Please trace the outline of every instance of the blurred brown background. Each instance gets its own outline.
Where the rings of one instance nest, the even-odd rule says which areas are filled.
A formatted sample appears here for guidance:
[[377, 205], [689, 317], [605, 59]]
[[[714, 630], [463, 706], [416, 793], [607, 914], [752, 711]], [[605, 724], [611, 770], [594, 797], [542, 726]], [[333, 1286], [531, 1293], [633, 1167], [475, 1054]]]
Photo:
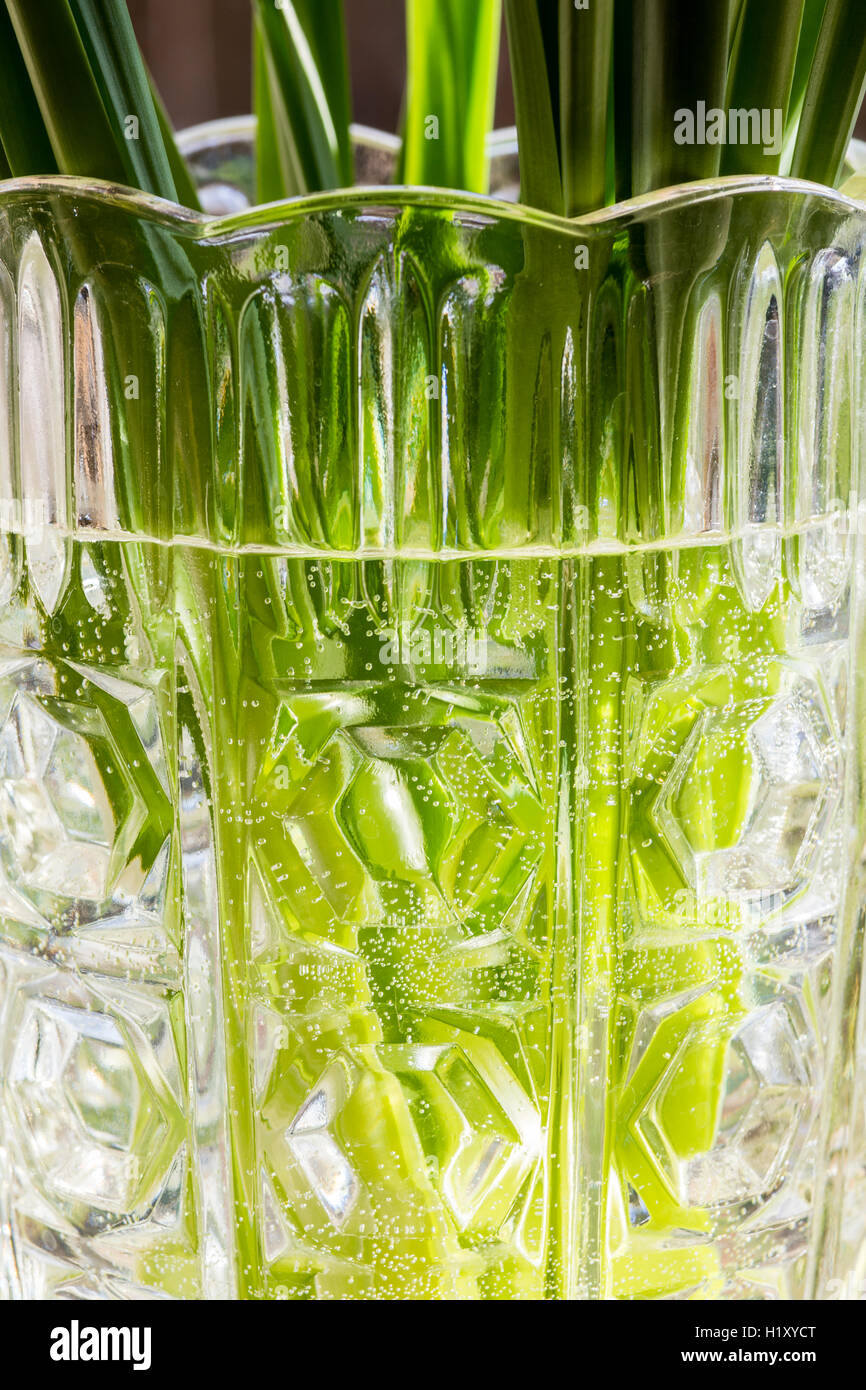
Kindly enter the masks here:
[[[219, 116], [246, 113], [251, 109], [251, 85], [250, 0], [128, 0], [138, 37], [175, 123], [180, 128]], [[355, 121], [393, 131], [399, 124], [405, 55], [404, 0], [346, 0]], [[508, 125], [514, 121], [504, 42], [495, 124]], [[866, 105], [857, 126], [857, 135], [866, 139]]]
[[[251, 109], [251, 0], [127, 0], [137, 35], [175, 124], [180, 128], [219, 116], [245, 113]], [[355, 121], [395, 131], [399, 122], [405, 60], [404, 0], [345, 0], [352, 75]], [[503, 49], [497, 119], [499, 125], [513, 123], [513, 111]]]

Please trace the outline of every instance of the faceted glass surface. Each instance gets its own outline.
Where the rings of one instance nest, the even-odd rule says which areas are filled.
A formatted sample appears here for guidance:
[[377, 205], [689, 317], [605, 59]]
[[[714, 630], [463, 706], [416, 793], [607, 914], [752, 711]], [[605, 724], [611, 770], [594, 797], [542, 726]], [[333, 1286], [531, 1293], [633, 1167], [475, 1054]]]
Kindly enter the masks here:
[[572, 224], [468, 197], [465, 202], [360, 193], [207, 221], [137, 197], [35, 181], [3, 192], [0, 237], [0, 1294], [15, 1298], [519, 1299], [856, 1297], [865, 1265], [864, 1020], [859, 1020], [864, 689], [853, 657], [863, 636], [860, 482], [864, 214], [848, 200], [792, 187], [720, 183]]

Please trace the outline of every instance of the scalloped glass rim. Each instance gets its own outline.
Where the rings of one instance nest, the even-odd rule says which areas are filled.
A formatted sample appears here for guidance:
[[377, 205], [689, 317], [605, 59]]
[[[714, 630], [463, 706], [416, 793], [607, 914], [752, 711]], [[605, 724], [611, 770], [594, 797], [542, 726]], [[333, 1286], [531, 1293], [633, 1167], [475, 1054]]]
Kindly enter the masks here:
[[[197, 212], [144, 192], [98, 179], [56, 176], [29, 176], [0, 182], [0, 198], [61, 194], [101, 201], [207, 240], [219, 240], [254, 229], [279, 225], [324, 211], [355, 211], [367, 208], [431, 208], [492, 222], [510, 220], [585, 238], [597, 229], [610, 234], [611, 224], [620, 223], [623, 228], [652, 216], [682, 207], [738, 195], [783, 193], [820, 200], [830, 208], [866, 215], [866, 202], [824, 185], [789, 177], [736, 175], [671, 186], [571, 219], [498, 197], [420, 185], [374, 184], [334, 190], [252, 207], [220, 216]], [[199, 148], [205, 140], [250, 139], [255, 118], [233, 117], [189, 128], [178, 136], [180, 149]], [[399, 145], [398, 137], [365, 127], [352, 126], [353, 140], [373, 144], [390, 153]], [[492, 132], [489, 154], [510, 153], [514, 144], [514, 128]], [[849, 182], [862, 182], [856, 175]]]

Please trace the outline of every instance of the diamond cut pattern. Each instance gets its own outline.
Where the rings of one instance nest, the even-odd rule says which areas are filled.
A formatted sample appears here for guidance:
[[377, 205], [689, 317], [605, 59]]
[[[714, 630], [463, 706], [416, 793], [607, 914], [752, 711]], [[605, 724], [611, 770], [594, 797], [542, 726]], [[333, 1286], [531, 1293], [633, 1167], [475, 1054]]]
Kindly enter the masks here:
[[[170, 972], [176, 960], [176, 936], [170, 900], [173, 859], [169, 835], [160, 844], [150, 829], [167, 812], [167, 766], [161, 739], [156, 692], [149, 684], [71, 664], [66, 670], [33, 661], [16, 663], [6, 676], [0, 710], [7, 709], [0, 730], [0, 930], [11, 940], [35, 945], [56, 930], [68, 934], [62, 948], [71, 952], [79, 965], [98, 964], [113, 974], [122, 956], [125, 970], [139, 960], [143, 971]], [[121, 751], [116, 736], [131, 731], [142, 756], [131, 764]], [[56, 694], [72, 672], [78, 687], [78, 699], [59, 699]]]
[[[400, 725], [367, 722], [377, 706], [385, 713], [394, 693], [372, 688], [361, 703], [333, 695], [301, 696], [295, 705], [279, 709], [271, 747], [279, 752], [268, 765], [259, 793], [270, 802], [295, 850], [293, 893], [343, 919], [363, 920], [376, 912], [422, 914], [427, 920], [462, 921], [463, 930], [481, 931], [501, 928], [511, 912], [510, 929], [520, 927], [518, 903], [543, 858], [544, 810], [528, 757], [519, 711], [504, 701], [491, 700], [485, 717], [465, 718], [445, 692], [426, 696], [422, 706], [416, 692], [406, 693], [412, 704]], [[276, 769], [284, 770], [285, 796], [280, 798]], [[310, 913], [299, 908], [298, 918], [309, 923]]]
[[[537, 995], [546, 939], [546, 885], [549, 845], [539, 770], [521, 705], [492, 691], [472, 698], [450, 690], [368, 689], [363, 696], [303, 693], [278, 708], [260, 789], [297, 852], [288, 895], [265, 866], [250, 881], [251, 951], [258, 964], [261, 1003], [256, 1025], [262, 1148], [268, 1189], [289, 1226], [289, 1247], [297, 1251], [302, 1229], [319, 1289], [325, 1288], [327, 1260], [341, 1254], [357, 1272], [392, 1246], [455, 1252], [463, 1241], [501, 1250], [528, 1269], [538, 1253], [528, 1214], [544, 1177], [541, 1082], [526, 1058], [526, 1024], [521, 1013]], [[388, 1288], [397, 1266], [392, 1256], [371, 1286]], [[368, 1136], [383, 1135], [359, 1145], [358, 1107], [364, 1103]], [[326, 1046], [331, 1036], [355, 1037], [355, 1052]], [[512, 1022], [499, 1017], [495, 1000], [514, 999]], [[298, 894], [301, 863], [309, 878], [305, 896]], [[315, 902], [323, 914], [301, 911], [301, 903]], [[440, 1138], [425, 1149], [427, 1131]]]
[[[789, 1009], [781, 1002], [759, 1008], [734, 1025], [716, 1020], [691, 1026], [632, 1123], [648, 1155], [661, 1174], [673, 1198], [684, 1207], [738, 1207], [775, 1189], [794, 1165], [792, 1150], [800, 1139], [813, 1102], [810, 1089], [813, 1075], [808, 1066], [801, 1022], [798, 1034]], [[711, 1117], [712, 1141], [707, 1151], [693, 1155], [677, 1141], [680, 1108], [688, 1102], [680, 1083], [683, 1074], [708, 1075], [694, 1062], [701, 1053], [719, 1059], [722, 1075], [717, 1115]], [[707, 1104], [703, 1096], [692, 1096], [692, 1105]]]
[[[690, 890], [698, 901], [787, 898], [804, 885], [840, 800], [840, 754], [833, 718], [815, 676], [776, 664], [765, 668], [752, 683], [760, 688], [746, 703], [731, 698], [732, 675], [723, 669], [696, 679], [688, 688], [677, 680], [659, 688], [647, 708], [639, 742], [633, 795], [636, 803], [645, 802], [655, 835], [634, 846], [637, 864], [646, 863], [649, 877], [659, 878], [654, 866], [660, 851], [673, 862], [672, 886]], [[727, 762], [738, 785], [735, 797], [713, 773]]]
[[[31, 1171], [50, 1204], [76, 1224], [96, 1223], [102, 1229], [118, 1222], [144, 1221], [169, 1173], [181, 1139], [181, 1112], [147, 1037], [155, 1022], [161, 1032], [168, 1021], [143, 1000], [132, 997], [124, 1002], [136, 1012], [107, 1009], [100, 1000], [57, 979], [57, 994], [46, 986], [24, 988], [19, 999], [8, 1067], [8, 1086]], [[145, 1028], [134, 1015], [145, 1002]]]
[[304, 1176], [335, 1227], [339, 1228], [344, 1224], [358, 1198], [359, 1185], [350, 1163], [333, 1134], [331, 1128], [352, 1086], [351, 1068], [344, 1059], [335, 1058], [306, 1097], [286, 1132], [286, 1141]]

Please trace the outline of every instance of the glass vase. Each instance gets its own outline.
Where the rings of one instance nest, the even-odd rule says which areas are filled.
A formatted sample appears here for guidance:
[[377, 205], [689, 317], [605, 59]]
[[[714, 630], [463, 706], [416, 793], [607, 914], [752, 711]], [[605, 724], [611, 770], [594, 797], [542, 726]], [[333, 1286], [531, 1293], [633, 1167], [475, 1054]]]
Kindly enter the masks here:
[[10, 1298], [568, 1299], [856, 1296], [864, 1269], [864, 1029], [857, 1033], [863, 902], [863, 555], [859, 470], [864, 402], [864, 209], [834, 192], [783, 181], [734, 179], [667, 191], [572, 223], [486, 199], [382, 187], [205, 217], [109, 186], [55, 178], [5, 184], [0, 206], [0, 1289]]

